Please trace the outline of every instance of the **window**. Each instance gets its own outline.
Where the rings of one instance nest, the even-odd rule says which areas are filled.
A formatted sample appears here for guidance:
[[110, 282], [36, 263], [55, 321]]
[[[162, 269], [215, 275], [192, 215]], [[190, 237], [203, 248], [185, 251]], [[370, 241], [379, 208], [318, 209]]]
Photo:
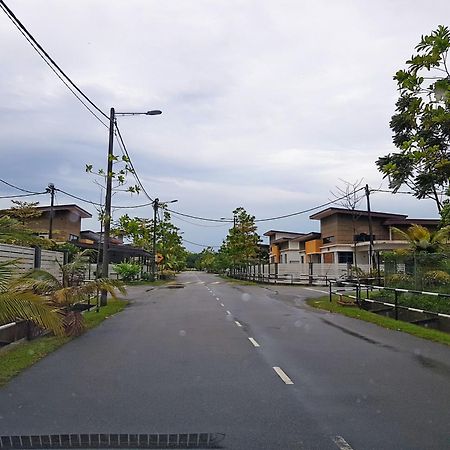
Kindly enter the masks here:
[[[370, 241], [370, 235], [369, 235], [365, 233], [361, 233], [357, 235], [354, 235], [354, 242], [366, 242]], [[372, 235], [372, 239], [375, 240], [375, 235]]]
[[302, 256], [301, 257], [301, 263], [304, 264], [304, 258], [306, 257]]
[[288, 258], [286, 253], [284, 256], [284, 263], [285, 263], [289, 262], [287, 260]]
[[79, 237], [77, 235], [69, 234], [69, 240], [70, 242], [77, 241], [78, 241]]
[[327, 236], [329, 237], [324, 237], [323, 240], [323, 244], [327, 244], [334, 243], [335, 241], [335, 236]]
[[342, 263], [353, 264], [353, 253], [351, 252], [338, 252], [338, 263]]

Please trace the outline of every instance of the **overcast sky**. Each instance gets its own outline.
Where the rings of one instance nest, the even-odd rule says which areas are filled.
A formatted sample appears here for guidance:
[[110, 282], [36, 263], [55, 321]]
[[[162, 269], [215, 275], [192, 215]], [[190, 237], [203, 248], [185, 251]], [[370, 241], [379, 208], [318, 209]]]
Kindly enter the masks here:
[[[449, 1], [383, 0], [376, 1], [232, 0], [77, 0], [10, 0], [6, 3], [71, 78], [107, 113], [112, 105], [119, 111], [163, 110], [163, 115], [119, 118], [119, 124], [135, 166], [149, 194], [162, 200], [179, 199], [173, 208], [184, 213], [215, 218], [232, 217], [232, 210], [240, 205], [260, 219], [302, 210], [328, 201], [339, 179], [354, 181], [362, 178], [372, 187], [388, 186], [375, 167], [375, 159], [394, 150], [389, 123], [398, 94], [392, 77], [411, 55], [421, 36], [450, 20]], [[50, 181], [58, 188], [97, 202], [102, 198], [93, 176], [84, 172], [85, 163], [105, 167], [109, 131], [92, 117], [48, 68], [4, 14], [0, 12], [0, 124], [1, 178], [27, 189], [42, 191]], [[407, 195], [375, 194], [371, 197], [374, 210], [407, 214], [411, 217], [437, 217], [433, 202], [417, 200]], [[174, 217], [186, 240], [207, 245], [220, 245], [228, 227], [194, 220], [186, 222]], [[307, 214], [288, 219], [261, 223], [260, 234], [270, 229], [306, 232], [320, 228]], [[118, 192], [113, 202], [122, 205], [145, 203], [147, 198]], [[152, 209], [129, 210], [128, 214], [149, 218]], [[58, 193], [57, 204], [74, 203], [72, 199]], [[86, 220], [83, 228], [98, 229], [97, 221]], [[0, 196], [17, 192], [0, 185]], [[95, 208], [88, 204], [77, 203], [95, 215]], [[44, 196], [34, 198], [44, 205], [50, 201]], [[0, 200], [0, 207], [9, 206], [9, 200]], [[197, 251], [202, 248], [186, 244], [189, 249]]]

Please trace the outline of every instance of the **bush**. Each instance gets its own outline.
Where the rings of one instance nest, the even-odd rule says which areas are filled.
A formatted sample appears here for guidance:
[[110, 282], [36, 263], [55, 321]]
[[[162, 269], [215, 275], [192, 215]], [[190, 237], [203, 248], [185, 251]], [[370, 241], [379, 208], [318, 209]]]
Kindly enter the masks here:
[[141, 270], [141, 266], [139, 264], [122, 262], [118, 264], [114, 265], [114, 269], [117, 274], [125, 281], [131, 281], [136, 279], [139, 275]]
[[429, 271], [424, 274], [423, 279], [424, 283], [428, 286], [445, 286], [450, 285], [450, 274], [441, 270], [431, 270], [433, 271]]
[[411, 288], [413, 285], [413, 279], [410, 275], [402, 273], [398, 273], [396, 274], [390, 275], [390, 276], [386, 278], [386, 286], [401, 288]]
[[175, 271], [169, 270], [162, 270], [162, 272], [160, 274], [160, 279], [164, 280], [173, 279], [175, 278]]

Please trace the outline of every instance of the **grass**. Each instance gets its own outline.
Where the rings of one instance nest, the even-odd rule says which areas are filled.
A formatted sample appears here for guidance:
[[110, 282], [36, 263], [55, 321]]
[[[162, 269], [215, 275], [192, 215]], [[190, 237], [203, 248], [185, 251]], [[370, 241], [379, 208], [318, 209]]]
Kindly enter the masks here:
[[[31, 366], [50, 353], [54, 351], [71, 340], [73, 338], [65, 337], [45, 336], [35, 340], [14, 344], [12, 348], [3, 351], [0, 355], [0, 386], [4, 385], [12, 378], [27, 368]], [[121, 300], [109, 299], [107, 306], [100, 308], [98, 313], [94, 310], [85, 313], [84, 316], [87, 330], [93, 328], [112, 315], [124, 309], [128, 302]]]
[[356, 306], [343, 306], [337, 303], [337, 296], [333, 296], [333, 301], [329, 303], [329, 296], [317, 298], [307, 300], [308, 304], [313, 307], [336, 313], [375, 324], [385, 328], [404, 332], [421, 338], [448, 345], [450, 345], [450, 334], [445, 333], [437, 330], [425, 328], [417, 325], [395, 320], [391, 318], [386, 317], [361, 309]]
[[226, 276], [227, 275], [219, 275], [219, 277], [223, 279], [232, 284], [236, 284], [240, 285], [249, 286], [261, 285], [261, 283], [243, 280], [241, 280]]

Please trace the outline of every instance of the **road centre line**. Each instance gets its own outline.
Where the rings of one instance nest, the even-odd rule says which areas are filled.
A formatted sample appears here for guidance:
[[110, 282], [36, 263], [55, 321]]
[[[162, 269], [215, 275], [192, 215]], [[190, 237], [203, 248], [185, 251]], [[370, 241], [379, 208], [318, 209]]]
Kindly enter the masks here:
[[231, 315], [231, 312], [228, 310], [225, 312], [229, 315]]
[[241, 323], [235, 320], [235, 322], [234, 320], [235, 324], [239, 327], [242, 327], [242, 325], [240, 324]]
[[215, 300], [220, 301], [220, 298], [218, 297], [215, 298], [217, 299]]
[[282, 380], [285, 384], [291, 385], [295, 384], [293, 382], [285, 372], [279, 367], [276, 366], [272, 368], [274, 369], [274, 370], [277, 374]]
[[248, 337], [248, 338], [252, 344], [256, 347], [260, 347], [259, 343], [257, 343], [257, 342], [254, 338], [250, 337]]
[[220, 306], [224, 307], [225, 305], [222, 303], [220, 303]]
[[353, 448], [346, 442], [344, 438], [340, 436], [336, 436], [334, 439], [333, 437], [333, 441], [337, 446], [340, 450], [353, 450]]

